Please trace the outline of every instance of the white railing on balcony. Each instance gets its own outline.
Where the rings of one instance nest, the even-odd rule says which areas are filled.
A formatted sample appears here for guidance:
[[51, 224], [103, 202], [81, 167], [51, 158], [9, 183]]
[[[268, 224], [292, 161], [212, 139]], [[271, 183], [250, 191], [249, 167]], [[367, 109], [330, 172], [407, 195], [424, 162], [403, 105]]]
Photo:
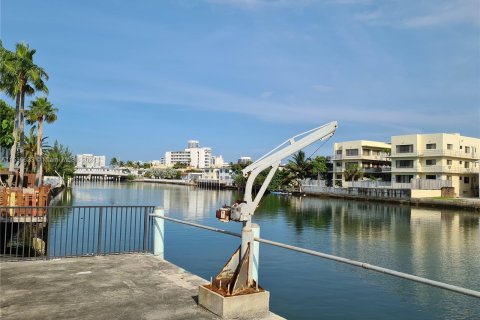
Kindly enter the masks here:
[[476, 152], [470, 152], [466, 153], [462, 150], [435, 149], [424, 149], [420, 150], [415, 150], [411, 152], [397, 152], [392, 150], [392, 153], [390, 157], [394, 158], [395, 157], [410, 157], [414, 156], [423, 157], [435, 157], [444, 156], [460, 158], [476, 159], [476, 160], [480, 159], [480, 153]]
[[452, 187], [452, 181], [448, 180], [444, 180], [422, 179], [411, 179], [410, 186], [411, 184], [411, 189], [424, 190], [439, 190], [443, 187]]

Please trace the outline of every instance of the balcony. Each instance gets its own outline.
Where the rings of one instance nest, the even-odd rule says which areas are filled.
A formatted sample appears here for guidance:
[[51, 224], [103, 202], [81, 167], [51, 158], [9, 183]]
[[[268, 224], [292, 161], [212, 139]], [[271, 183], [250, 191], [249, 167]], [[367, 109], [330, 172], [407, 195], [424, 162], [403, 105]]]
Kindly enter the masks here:
[[458, 150], [436, 149], [426, 149], [422, 150], [417, 150], [412, 152], [398, 153], [392, 150], [391, 158], [395, 158], [418, 157], [451, 157], [456, 158], [473, 159], [477, 160], [480, 159], [480, 154], [476, 152], [472, 152], [466, 153], [462, 150]]
[[364, 155], [360, 154], [356, 155], [341, 155], [335, 154], [333, 158], [333, 160], [355, 160], [353, 159], [360, 160], [365, 160], [386, 161], [390, 161], [390, 155], [386, 153], [381, 153], [383, 154], [373, 155]]

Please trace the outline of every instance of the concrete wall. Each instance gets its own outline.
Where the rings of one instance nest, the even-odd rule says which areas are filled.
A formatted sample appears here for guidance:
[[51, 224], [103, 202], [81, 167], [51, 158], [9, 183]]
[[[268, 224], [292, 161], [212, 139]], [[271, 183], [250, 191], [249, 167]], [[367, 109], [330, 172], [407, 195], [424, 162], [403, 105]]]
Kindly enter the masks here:
[[441, 190], [411, 190], [411, 197], [414, 198], [426, 198], [437, 197], [441, 197]]

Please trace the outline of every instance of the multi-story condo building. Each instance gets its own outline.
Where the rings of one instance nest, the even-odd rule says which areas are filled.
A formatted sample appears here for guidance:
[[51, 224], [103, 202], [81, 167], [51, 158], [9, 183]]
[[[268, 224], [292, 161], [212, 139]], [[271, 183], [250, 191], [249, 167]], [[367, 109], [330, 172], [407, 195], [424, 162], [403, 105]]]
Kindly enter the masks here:
[[399, 183], [408, 183], [412, 178], [444, 180], [451, 180], [457, 196], [473, 197], [472, 196], [478, 195], [479, 175], [480, 143], [480, 139], [462, 136], [457, 133], [453, 134], [441, 133], [436, 134], [420, 134], [396, 136], [392, 136], [391, 141], [392, 151], [391, 155], [392, 163], [392, 181]]
[[208, 147], [200, 147], [198, 141], [194, 140], [189, 140], [187, 143], [187, 148], [182, 151], [168, 151], [165, 153], [165, 157], [160, 160], [165, 166], [170, 167], [177, 163], [181, 163], [186, 164], [194, 168], [211, 168], [212, 159], [211, 161], [212, 153], [212, 149]]
[[81, 168], [105, 168], [106, 158], [105, 156], [96, 156], [92, 154], [79, 154], [77, 155], [76, 156], [76, 167]]
[[237, 162], [239, 164], [247, 164], [252, 162], [252, 158], [247, 156], [243, 156], [239, 158]]
[[391, 169], [390, 164], [390, 155], [391, 147], [389, 143], [363, 140], [358, 140], [354, 141], [349, 141], [334, 144], [333, 169], [333, 179], [334, 185], [344, 185], [346, 180], [345, 177], [345, 169], [350, 165], [357, 164], [362, 170], [365, 177], [372, 177], [386, 181], [390, 181], [390, 173]]

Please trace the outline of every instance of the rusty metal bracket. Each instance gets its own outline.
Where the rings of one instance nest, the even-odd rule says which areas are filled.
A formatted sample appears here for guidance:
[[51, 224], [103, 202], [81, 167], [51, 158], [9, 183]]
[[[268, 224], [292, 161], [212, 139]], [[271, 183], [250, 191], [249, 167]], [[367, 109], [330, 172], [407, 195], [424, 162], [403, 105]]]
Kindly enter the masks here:
[[248, 245], [245, 255], [240, 262], [240, 254], [241, 246], [239, 246], [212, 282], [210, 286], [210, 289], [222, 295], [227, 296], [250, 293], [258, 291], [258, 287], [254, 280], [252, 284], [248, 284], [248, 275], [249, 269], [250, 245]]

